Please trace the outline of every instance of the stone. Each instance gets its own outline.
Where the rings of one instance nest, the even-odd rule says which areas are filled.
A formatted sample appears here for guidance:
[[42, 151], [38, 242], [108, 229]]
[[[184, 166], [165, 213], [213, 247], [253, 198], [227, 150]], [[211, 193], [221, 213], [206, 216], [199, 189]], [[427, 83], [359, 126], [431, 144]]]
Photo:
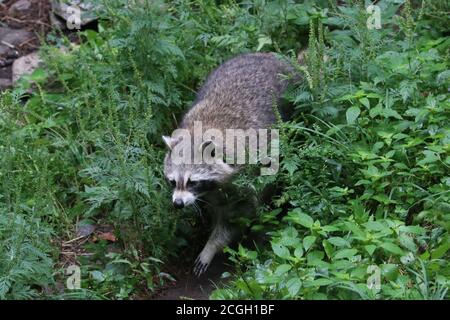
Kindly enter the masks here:
[[49, 13], [50, 22], [53, 27], [57, 29], [64, 30], [67, 28], [66, 25], [66, 24], [63, 19], [57, 16], [52, 12]]
[[68, 29], [79, 29], [84, 26], [98, 19], [95, 12], [100, 6], [98, 5], [96, 6], [88, 1], [72, 0], [67, 0], [63, 1], [59, 0], [53, 0], [51, 3], [53, 13], [64, 20]]
[[31, 74], [36, 69], [37, 69], [41, 60], [39, 56], [37, 51], [24, 56], [19, 58], [15, 60], [12, 66], [12, 81], [14, 85], [22, 76]]
[[11, 59], [5, 58], [7, 59], [0, 59], [0, 68], [7, 67], [13, 64], [14, 60], [15, 59]]
[[19, 0], [11, 5], [8, 11], [9, 14], [13, 16], [17, 15], [21, 15], [27, 12], [31, 7], [31, 2], [28, 0]]
[[11, 79], [8, 79], [0, 78], [0, 92], [6, 89], [8, 89], [12, 87], [12, 83]]
[[5, 55], [16, 47], [31, 40], [34, 36], [33, 33], [23, 29], [13, 29], [5, 27], [0, 27], [0, 57]]
[[90, 235], [95, 231], [96, 227], [95, 225], [89, 224], [81, 224], [81, 225], [77, 227], [77, 236], [80, 237], [86, 237]]

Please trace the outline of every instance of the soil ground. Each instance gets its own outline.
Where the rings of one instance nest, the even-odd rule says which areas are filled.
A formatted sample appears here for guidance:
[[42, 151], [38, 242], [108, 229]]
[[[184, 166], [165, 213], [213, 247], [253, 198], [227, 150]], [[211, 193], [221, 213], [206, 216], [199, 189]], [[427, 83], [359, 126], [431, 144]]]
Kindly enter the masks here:
[[177, 282], [172, 286], [167, 288], [151, 298], [155, 300], [172, 300], [187, 299], [204, 300], [208, 299], [212, 291], [217, 287], [219, 283], [223, 283], [226, 279], [221, 278], [222, 273], [232, 270], [232, 268], [229, 263], [225, 254], [219, 254], [214, 259], [207, 271], [202, 276], [198, 277], [195, 276], [192, 271], [193, 267], [179, 274]]

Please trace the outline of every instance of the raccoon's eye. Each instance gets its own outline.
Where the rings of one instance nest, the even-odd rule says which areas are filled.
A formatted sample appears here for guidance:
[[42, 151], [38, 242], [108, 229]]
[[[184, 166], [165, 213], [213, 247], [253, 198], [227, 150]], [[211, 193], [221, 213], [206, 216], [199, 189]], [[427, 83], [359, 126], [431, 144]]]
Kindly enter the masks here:
[[170, 185], [173, 187], [177, 186], [176, 185], [176, 181], [172, 179], [170, 180], [169, 181]]
[[196, 187], [199, 183], [199, 181], [193, 181], [190, 179], [188, 179], [187, 184], [188, 187]]

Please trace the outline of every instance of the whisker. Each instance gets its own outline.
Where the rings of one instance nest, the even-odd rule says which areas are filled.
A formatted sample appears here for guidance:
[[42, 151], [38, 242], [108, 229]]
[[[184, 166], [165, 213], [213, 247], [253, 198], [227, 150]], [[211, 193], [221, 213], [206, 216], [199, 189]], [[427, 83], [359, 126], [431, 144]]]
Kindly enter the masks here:
[[204, 225], [206, 224], [206, 220], [203, 214], [203, 212], [200, 207], [199, 207], [197, 203], [194, 202], [193, 205], [200, 217], [202, 224]]
[[197, 198], [196, 200], [204, 203], [209, 205], [213, 205], [211, 203], [200, 198]]
[[201, 216], [202, 216], [202, 213], [200, 208], [197, 203], [196, 204], [194, 201], [193, 206], [197, 213], [198, 214]]

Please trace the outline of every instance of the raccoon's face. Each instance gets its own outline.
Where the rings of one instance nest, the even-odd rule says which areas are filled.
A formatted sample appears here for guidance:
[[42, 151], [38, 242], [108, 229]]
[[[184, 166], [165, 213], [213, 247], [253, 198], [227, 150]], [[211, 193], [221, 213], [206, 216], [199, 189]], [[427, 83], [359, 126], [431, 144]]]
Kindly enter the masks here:
[[223, 183], [230, 178], [234, 171], [230, 166], [225, 163], [211, 164], [202, 163], [200, 164], [183, 164], [176, 163], [172, 160], [171, 153], [174, 141], [167, 137], [162, 137], [169, 148], [164, 161], [164, 173], [168, 181], [173, 188], [172, 200], [174, 207], [179, 209], [192, 204], [203, 195], [218, 188]]
[[200, 176], [195, 173], [195, 167], [187, 168], [184, 166], [179, 165], [174, 168], [170, 169], [170, 164], [167, 164], [166, 160], [166, 178], [173, 188], [172, 201], [175, 208], [179, 209], [192, 204], [200, 197], [206, 193], [214, 190], [220, 186], [220, 181], [206, 175], [202, 175]]

